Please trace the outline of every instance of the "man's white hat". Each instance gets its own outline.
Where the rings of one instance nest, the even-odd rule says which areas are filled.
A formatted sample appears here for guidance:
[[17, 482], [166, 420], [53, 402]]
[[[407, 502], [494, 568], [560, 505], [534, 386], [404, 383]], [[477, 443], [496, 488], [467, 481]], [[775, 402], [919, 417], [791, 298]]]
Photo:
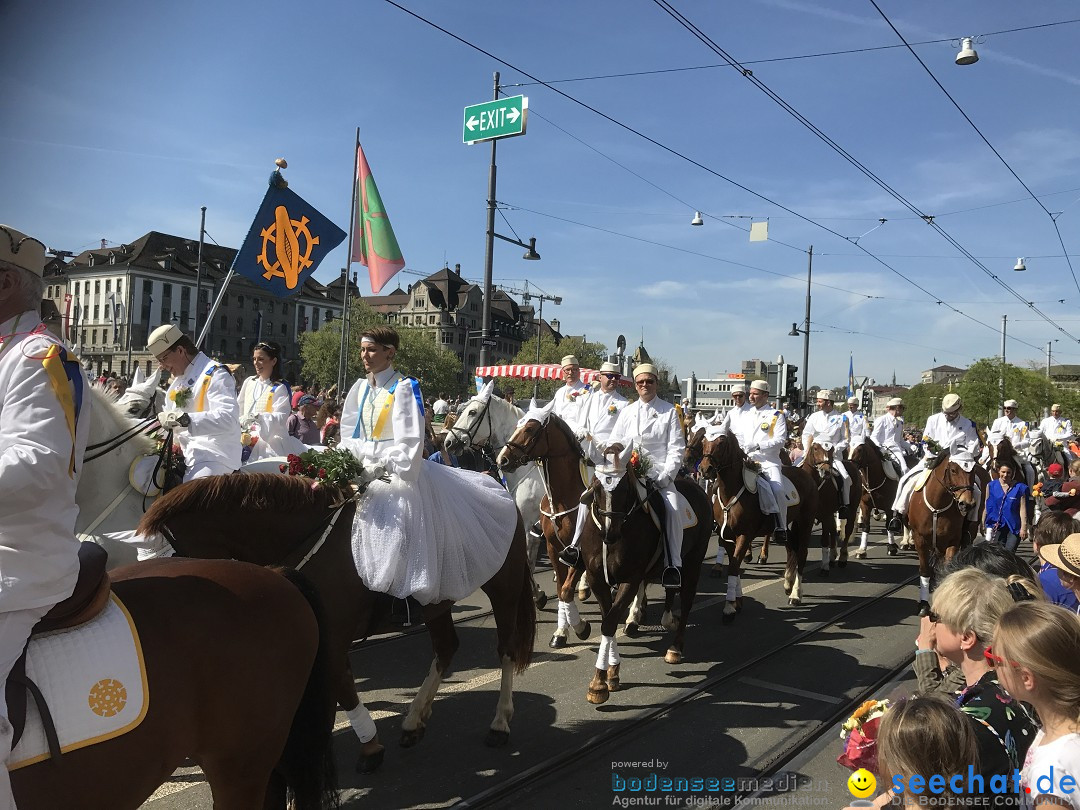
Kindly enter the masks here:
[[746, 387], [744, 383], [739, 383], [732, 386], [730, 393], [732, 394], [739, 393], [746, 394]]
[[633, 374], [635, 380], [640, 376], [644, 374], [650, 374], [658, 379], [659, 379], [659, 375], [654, 365], [650, 363], [644, 363], [635, 367]]
[[612, 373], [619, 374], [620, 370], [618, 366], [614, 363], [610, 362], [604, 362], [600, 367], [599, 371], [602, 373]]
[[958, 411], [962, 406], [962, 401], [959, 395], [952, 393], [944, 395], [941, 406], [943, 413], [952, 413]]
[[856, 404], [856, 405], [860, 404], [859, 398], [855, 396], [847, 397], [847, 404]]
[[826, 401], [833, 402], [833, 396], [831, 390], [825, 389], [819, 391], [816, 396], [816, 400], [822, 400]]
[[572, 366], [579, 366], [580, 364], [578, 359], [575, 355], [571, 354], [563, 357], [561, 361], [561, 367]]
[[176, 326], [172, 324], [163, 324], [152, 331], [149, 337], [147, 347], [147, 351], [156, 357], [168, 350], [184, 337], [184, 333]]
[[904, 401], [900, 397], [895, 397], [888, 400], [887, 405], [888, 408], [904, 406]]
[[7, 225], [0, 225], [0, 260], [33, 273], [41, 278], [44, 272], [46, 249], [43, 243]]
[[1051, 405], [1051, 410], [1055, 409], [1062, 410], [1063, 410], [1061, 405], [1059, 404], [1061, 403], [1055, 403]]
[[1019, 404], [1015, 399], [1010, 399], [1003, 402], [1003, 407], [1019, 408]]
[[754, 380], [749, 387], [750, 389], [765, 393], [769, 393], [770, 390], [768, 382], [764, 380]]

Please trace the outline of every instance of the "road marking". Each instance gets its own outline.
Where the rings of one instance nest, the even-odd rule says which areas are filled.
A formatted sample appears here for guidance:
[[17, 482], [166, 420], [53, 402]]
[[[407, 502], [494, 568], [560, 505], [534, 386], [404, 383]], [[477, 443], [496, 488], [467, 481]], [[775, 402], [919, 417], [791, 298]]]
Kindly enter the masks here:
[[797, 688], [749, 677], [744, 677], [739, 679], [740, 682], [748, 685], [760, 687], [769, 690], [793, 695], [831, 704], [837, 704], [845, 702], [846, 698], [839, 698], [821, 693]]

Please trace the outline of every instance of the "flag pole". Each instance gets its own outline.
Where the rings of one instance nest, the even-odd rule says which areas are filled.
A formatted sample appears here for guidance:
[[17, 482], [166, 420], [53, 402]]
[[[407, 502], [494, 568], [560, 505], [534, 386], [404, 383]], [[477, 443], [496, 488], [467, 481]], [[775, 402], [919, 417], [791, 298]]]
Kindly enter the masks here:
[[345, 380], [347, 373], [348, 331], [349, 283], [352, 259], [352, 250], [357, 209], [358, 179], [359, 127], [357, 127], [354, 148], [354, 169], [352, 175], [352, 184], [349, 233], [347, 248], [347, 262], [343, 272], [343, 306], [341, 322], [341, 335], [339, 349], [339, 362], [337, 378], [338, 397], [343, 397], [345, 393]]

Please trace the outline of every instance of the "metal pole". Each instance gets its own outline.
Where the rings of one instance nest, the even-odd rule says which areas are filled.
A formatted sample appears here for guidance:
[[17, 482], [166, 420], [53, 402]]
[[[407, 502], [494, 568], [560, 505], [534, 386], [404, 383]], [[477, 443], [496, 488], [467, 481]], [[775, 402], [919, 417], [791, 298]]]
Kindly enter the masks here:
[[220, 306], [228, 286], [235, 274], [235, 270], [231, 267], [223, 280], [221, 289], [215, 299], [207, 316], [207, 320], [203, 325], [202, 330], [196, 342], [196, 346], [201, 346], [209, 330], [211, 324]]
[[1051, 349], [1052, 341], [1048, 341], [1046, 349], [1046, 377], [1049, 382], [1051, 378]]
[[197, 263], [197, 277], [194, 326], [193, 332], [198, 334], [200, 327], [200, 319], [202, 276], [202, 272], [205, 226], [206, 206], [202, 206], [201, 211], [200, 234]]
[[339, 361], [336, 383], [339, 394], [344, 391], [344, 383], [346, 372], [346, 363], [348, 340], [349, 281], [348, 268], [341, 268], [341, 279], [343, 283], [343, 306], [341, 318], [341, 335], [339, 343]]
[[133, 300], [134, 296], [133, 291], [134, 285], [129, 266], [129, 273], [127, 277], [129, 290], [128, 297], [128, 305], [126, 315], [127, 359], [126, 366], [128, 374], [133, 376], [133, 371], [131, 367], [132, 361], [132, 341], [131, 330], [133, 318]]
[[352, 248], [354, 240], [355, 230], [358, 224], [362, 227], [362, 223], [356, 223], [358, 207], [358, 186], [357, 181], [358, 175], [359, 143], [359, 126], [356, 130], [354, 152], [354, 167], [352, 185], [349, 237], [347, 253], [347, 266], [343, 269], [344, 289], [343, 296], [342, 333], [339, 351], [338, 396], [343, 397], [345, 393], [345, 383], [347, 374], [348, 328], [349, 286], [348, 282], [352, 259]]
[[999, 378], [999, 403], [997, 415], [1000, 417], [1004, 414], [1003, 405], [1005, 398], [1005, 373], [1006, 351], [1006, 337], [1007, 315], [1002, 315], [1001, 338], [1001, 353], [1000, 357], [1001, 363]]
[[[496, 150], [497, 140], [491, 140], [491, 156], [489, 174], [486, 243], [482, 313], [481, 342], [479, 365], [484, 366], [489, 364], [488, 340], [490, 335], [494, 232], [496, 205]], [[494, 93], [493, 97], [496, 101], [499, 96], [499, 72], [494, 72]]]
[[[542, 315], [542, 309], [545, 296], [541, 295], [539, 299], [540, 302], [539, 307], [536, 338], [537, 337], [536, 363], [539, 365], [541, 358], [541, 345]], [[534, 383], [533, 399], [538, 399], [539, 377], [537, 377]]]
[[809, 407], [808, 391], [809, 387], [809, 378], [808, 374], [811, 306], [811, 286], [812, 268], [813, 246], [811, 244], [808, 250], [808, 273], [805, 312], [803, 358], [803, 386], [800, 398], [801, 411], [804, 416], [808, 413]]

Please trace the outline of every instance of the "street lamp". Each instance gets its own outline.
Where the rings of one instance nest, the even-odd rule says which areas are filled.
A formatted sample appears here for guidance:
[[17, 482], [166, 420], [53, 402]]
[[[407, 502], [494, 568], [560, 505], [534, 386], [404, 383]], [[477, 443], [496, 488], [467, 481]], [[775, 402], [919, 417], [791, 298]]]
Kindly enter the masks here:
[[487, 234], [489, 244], [485, 264], [484, 291], [481, 331], [482, 333], [479, 364], [484, 367], [489, 363], [489, 343], [491, 327], [492, 266], [492, 251], [490, 247], [493, 243], [494, 237], [526, 249], [523, 255], [523, 260], [537, 261], [541, 258], [535, 249], [535, 237], [530, 238], [528, 243], [496, 233], [493, 229], [494, 223], [493, 217], [489, 217], [489, 229]]
[[[544, 301], [551, 301], [556, 305], [561, 305], [562, 301], [561, 296], [552, 296], [541, 293], [526, 292], [522, 296], [523, 302], [529, 302], [532, 298], [536, 298], [540, 301], [538, 310], [537, 319], [536, 338], [537, 342], [536, 351], [536, 362], [538, 366], [541, 359], [541, 337], [543, 320], [542, 317], [542, 310]], [[539, 378], [537, 378], [534, 386], [533, 399], [538, 397]], [[536, 240], [530, 240], [531, 243]]]
[[800, 407], [804, 416], [808, 410], [808, 403], [807, 396], [809, 381], [808, 371], [811, 304], [811, 288], [813, 245], [808, 248], [808, 265], [807, 288], [805, 306], [805, 317], [803, 329], [799, 329], [796, 323], [793, 323], [789, 336], [797, 336], [802, 333], [804, 339], [802, 372], [803, 376], [803, 383], [800, 396]]

